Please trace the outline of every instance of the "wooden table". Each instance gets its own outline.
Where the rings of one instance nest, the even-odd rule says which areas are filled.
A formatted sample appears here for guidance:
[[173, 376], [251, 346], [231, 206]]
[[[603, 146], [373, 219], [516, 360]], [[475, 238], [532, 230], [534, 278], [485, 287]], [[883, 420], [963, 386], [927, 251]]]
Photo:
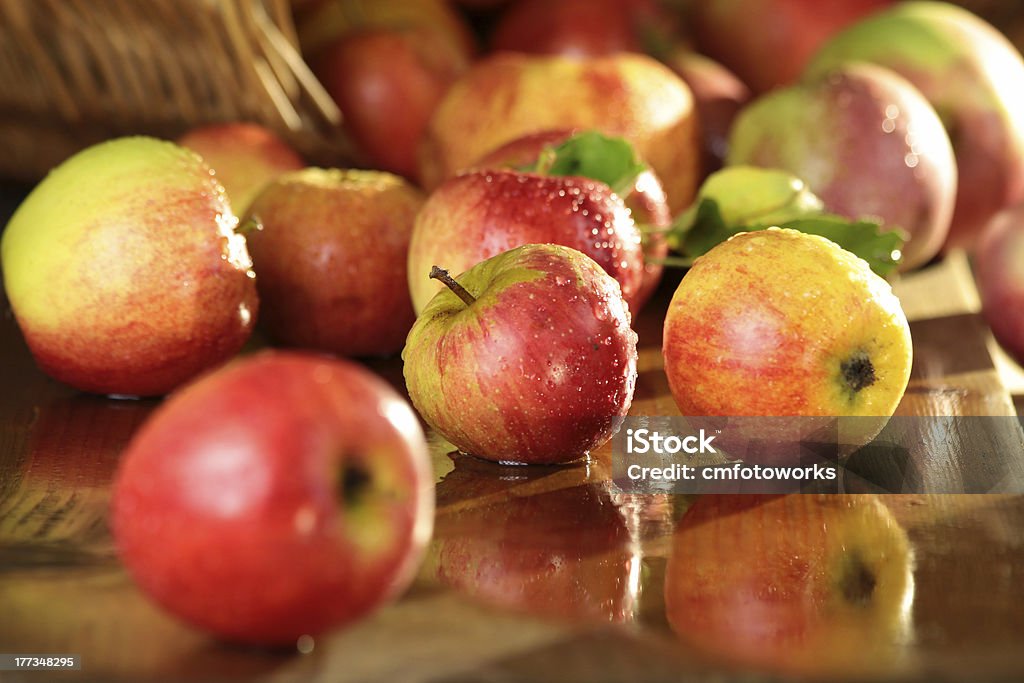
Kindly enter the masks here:
[[[439, 492], [435, 537], [416, 583], [402, 599], [347, 631], [321, 636], [310, 654], [242, 649], [217, 642], [165, 616], [135, 589], [116, 559], [105, 518], [111, 478], [121, 450], [155, 402], [116, 401], [78, 394], [42, 376], [35, 368], [5, 304], [0, 334], [0, 653], [74, 653], [82, 656], [81, 672], [0, 673], [0, 681], [122, 680], [399, 681], [659, 681], [815, 679], [1016, 681], [1024, 679], [1024, 497], [1017, 495], [901, 495], [840, 498], [839, 512], [815, 498], [751, 499], [701, 532], [678, 522], [687, 510], [716, 508], [710, 497], [623, 495], [611, 485], [607, 447], [583, 464], [554, 468], [508, 468], [449, 454], [450, 447], [434, 433], [429, 436]], [[979, 457], [966, 438], [956, 456], [935, 466], [948, 469], [999, 466], [1018, 473], [1024, 456], [1012, 401], [999, 377], [963, 259], [954, 258], [900, 283], [899, 290], [913, 323], [916, 357], [914, 376], [899, 413], [1006, 416], [1012, 448]], [[641, 340], [639, 384], [633, 414], [676, 414], [661, 365], [660, 331], [667, 290], [637, 321]], [[888, 573], [835, 610], [828, 595], [838, 580], [812, 558], [847, 546], [890, 547]], [[675, 606], [695, 571], [719, 581], [683, 613]], [[389, 361], [374, 368], [400, 386], [400, 367]], [[767, 565], [780, 558], [793, 560], [781, 573]], [[698, 619], [718, 620], [708, 629], [688, 628]]]

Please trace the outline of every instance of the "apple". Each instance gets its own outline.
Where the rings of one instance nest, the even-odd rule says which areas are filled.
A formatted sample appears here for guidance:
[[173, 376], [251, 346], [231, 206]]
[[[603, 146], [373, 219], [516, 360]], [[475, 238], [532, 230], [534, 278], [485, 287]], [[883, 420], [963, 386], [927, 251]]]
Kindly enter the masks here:
[[411, 331], [403, 354], [405, 379], [410, 398], [424, 420], [461, 451], [489, 460], [526, 464], [568, 462], [582, 458], [609, 439], [630, 407], [636, 379], [637, 337], [630, 327], [630, 315], [617, 283], [586, 255], [565, 246], [532, 244], [504, 252], [472, 267], [456, 280], [439, 268], [433, 273], [451, 289], [438, 293], [422, 312]]
[[177, 143], [198, 153], [213, 170], [226, 191], [234, 212], [238, 215], [244, 214], [255, 197], [266, 184], [283, 173], [303, 168], [306, 164], [295, 151], [272, 131], [256, 123], [233, 122], [221, 124], [212, 124], [194, 128], [178, 138]]
[[477, 47], [473, 33], [467, 22], [448, 0], [320, 0], [295, 11], [295, 26], [302, 54], [315, 63], [319, 52], [348, 34], [366, 30], [385, 29], [425, 29], [436, 33], [453, 48], [467, 55], [475, 54]]
[[803, 179], [831, 212], [855, 219], [865, 217], [880, 219], [886, 228], [900, 227], [909, 234], [901, 266], [905, 270], [920, 266], [936, 255], [947, 237], [956, 199], [957, 169], [953, 151], [939, 117], [919, 92], [908, 81], [886, 69], [868, 64], [847, 64], [794, 86], [768, 93], [740, 113], [731, 132], [727, 164], [786, 169]]
[[416, 179], [419, 146], [430, 117], [448, 88], [468, 66], [470, 56], [433, 30], [407, 28], [379, 28], [346, 34], [323, 49], [314, 62], [314, 71], [343, 113], [344, 126], [367, 163], [373, 167], [400, 174], [411, 179]]
[[234, 232], [237, 222], [222, 188], [197, 154], [172, 143], [141, 136], [107, 141], [78, 153], [50, 172], [17, 209], [2, 236], [2, 260], [5, 289], [16, 318], [37, 364], [47, 374], [80, 390], [102, 394], [159, 395], [234, 355], [249, 337], [258, 308], [254, 278], [244, 238]]
[[349, 356], [386, 356], [398, 353], [415, 318], [407, 285], [406, 264], [414, 220], [424, 201], [422, 193], [402, 178], [385, 172], [310, 168], [282, 176], [266, 188], [253, 205], [249, 216], [262, 227], [247, 234], [255, 270], [259, 273], [258, 286], [262, 308], [261, 326], [277, 342]]
[[628, 6], [621, 0], [521, 0], [512, 4], [501, 16], [494, 30], [491, 42], [493, 50], [574, 56], [600, 56], [624, 51], [642, 52], [641, 38], [633, 25]]
[[132, 440], [122, 458], [113, 488], [112, 526], [120, 557], [143, 591], [170, 612], [194, 626], [230, 641], [263, 645], [295, 644], [296, 639], [351, 623], [405, 590], [417, 570], [433, 522], [433, 479], [424, 437], [414, 413], [399, 395], [370, 372], [350, 362], [296, 352], [266, 351], [232, 363], [179, 390], [157, 409]]
[[[630, 578], [637, 575], [639, 561], [622, 514], [612, 500], [606, 484], [592, 483], [521, 495], [505, 481], [505, 488], [485, 503], [444, 509], [442, 502], [448, 491], [461, 496], [462, 487], [476, 488], [500, 481], [489, 462], [485, 471], [476, 471], [462, 459], [456, 459], [455, 469], [438, 484], [438, 511], [435, 538], [426, 566], [441, 584], [483, 603], [527, 614], [563, 620], [624, 623], [632, 619], [636, 608], [638, 584]], [[505, 479], [521, 479], [513, 473]]]
[[686, 49], [677, 48], [666, 57], [666, 62], [688, 85], [693, 95], [701, 132], [704, 156], [704, 175], [721, 168], [728, 152], [728, 137], [735, 117], [750, 100], [751, 94], [749, 88], [724, 66], [704, 56]]
[[986, 227], [979, 240], [975, 257], [975, 274], [982, 303], [982, 312], [997, 341], [1019, 363], [1024, 364], [1024, 281], [1024, 203], [1001, 213]]
[[671, 393], [684, 416], [891, 416], [907, 387], [912, 359], [911, 336], [906, 318], [888, 283], [871, 271], [867, 263], [825, 238], [786, 229], [773, 228], [737, 234], [697, 259], [676, 290], [665, 318], [663, 352]]
[[688, 17], [701, 52], [720, 62], [736, 74], [758, 94], [777, 87], [791, 84], [798, 79], [805, 66], [820, 46], [832, 35], [846, 26], [869, 14], [892, 4], [892, 0], [704, 0], [689, 4], [692, 10]]
[[1024, 90], [1024, 63], [1019, 52], [996, 29], [962, 8], [938, 2], [904, 2], [853, 25], [826, 43], [808, 67], [808, 74], [820, 74], [843, 62], [854, 60], [867, 61], [892, 69], [910, 80], [932, 104], [944, 122], [955, 152], [959, 171], [959, 191], [947, 247], [972, 247], [984, 225], [998, 212], [1024, 199], [1024, 99], [1017, 94]]
[[431, 194], [416, 218], [408, 254], [408, 280], [414, 308], [420, 314], [443, 285], [429, 278], [432, 266], [442, 263], [454, 273], [462, 273], [478, 263], [512, 248], [533, 243], [553, 243], [571, 247], [589, 256], [617, 281], [632, 311], [644, 277], [644, 258], [641, 235], [622, 200], [603, 183], [573, 176], [552, 176], [497, 170], [478, 170], [464, 173], [449, 180]]
[[590, 58], [499, 53], [480, 60], [450, 88], [432, 117], [421, 153], [421, 180], [430, 189], [499, 146], [530, 133], [559, 128], [587, 128], [627, 139], [661, 179], [673, 212], [688, 205], [695, 192], [700, 161], [699, 138], [692, 96], [684, 82], [665, 65], [643, 55], [626, 53]]
[[[637, 175], [629, 190], [622, 193], [622, 198], [641, 234], [644, 262], [642, 283], [630, 302], [631, 312], [637, 313], [650, 298], [660, 282], [663, 269], [662, 262], [669, 252], [665, 234], [673, 220], [661, 182], [652, 170], [646, 168]], [[535, 167], [542, 156], [580, 132], [573, 129], [557, 129], [530, 134], [509, 142], [488, 154], [471, 166], [475, 169], [513, 169]]]
[[666, 613], [670, 626], [682, 641], [732, 663], [813, 677], [838, 671], [857, 678], [869, 671], [890, 675], [910, 637], [910, 607], [913, 597], [912, 558], [907, 536], [878, 497], [863, 495], [796, 495], [779, 497], [746, 495], [700, 496], [680, 520], [674, 534], [664, 582]]

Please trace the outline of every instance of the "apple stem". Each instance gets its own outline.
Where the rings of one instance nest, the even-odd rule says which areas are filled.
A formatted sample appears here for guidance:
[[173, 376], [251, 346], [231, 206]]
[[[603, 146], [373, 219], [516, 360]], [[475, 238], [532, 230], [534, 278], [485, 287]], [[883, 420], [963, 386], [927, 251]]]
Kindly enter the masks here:
[[471, 306], [476, 302], [476, 298], [471, 294], [451, 276], [448, 271], [435, 265], [432, 268], [429, 277], [440, 281], [455, 293], [467, 306]]

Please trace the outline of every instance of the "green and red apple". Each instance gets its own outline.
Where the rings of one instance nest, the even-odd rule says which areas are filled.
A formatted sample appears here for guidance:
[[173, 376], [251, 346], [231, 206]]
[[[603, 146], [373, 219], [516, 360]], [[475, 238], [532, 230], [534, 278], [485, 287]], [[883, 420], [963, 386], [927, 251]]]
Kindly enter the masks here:
[[684, 416], [891, 416], [903, 395], [909, 379], [913, 352], [908, 322], [888, 283], [872, 271], [866, 262], [822, 237], [783, 228], [737, 234], [697, 259], [676, 290], [665, 318], [663, 352], [671, 392]]
[[923, 265], [938, 253], [949, 231], [957, 192], [957, 168], [950, 141], [937, 114], [919, 92], [906, 80], [887, 69], [867, 64], [848, 64], [793, 86], [764, 95], [740, 113], [731, 132], [727, 164], [784, 169], [803, 179], [831, 212], [853, 219], [868, 218], [880, 220], [886, 228], [902, 228], [910, 237], [903, 249], [903, 270]]
[[385, 172], [310, 168], [282, 176], [266, 188], [254, 202], [249, 216], [261, 226], [247, 233], [262, 304], [261, 325], [273, 339], [286, 345], [314, 349], [346, 356], [388, 356], [400, 351], [415, 317], [407, 284], [406, 264], [414, 221], [424, 201], [422, 193], [401, 177]]
[[112, 527], [120, 556], [140, 588], [160, 605], [189, 624], [227, 640], [262, 645], [293, 645], [300, 636], [317, 634], [355, 621], [403, 591], [414, 577], [431, 532], [433, 517], [433, 478], [424, 436], [413, 411], [393, 389], [361, 366], [323, 356], [269, 350], [225, 366], [173, 394], [136, 433], [121, 460], [113, 489]]
[[520, 0], [511, 5], [498, 19], [491, 38], [492, 50], [582, 57], [600, 56], [622, 52], [643, 52], [642, 37], [634, 24], [629, 4], [620, 0]]
[[1024, 96], [1024, 61], [1015, 47], [991, 25], [962, 8], [940, 2], [901, 2], [850, 27], [827, 42], [808, 66], [808, 76], [820, 75], [847, 61], [866, 61], [892, 69], [913, 83], [935, 108], [946, 127], [955, 152], [959, 173], [959, 191], [947, 246], [971, 248], [981, 230], [996, 213], [1024, 199]]
[[812, 677], [839, 671], [856, 678], [870, 678], [869, 673], [889, 675], [901, 660], [901, 651], [910, 640], [910, 606], [913, 596], [912, 557], [908, 538], [889, 511], [875, 495], [795, 495], [780, 497], [746, 495], [711, 495], [698, 498], [676, 525], [665, 580], [666, 613], [670, 626], [681, 640], [729, 663]]
[[197, 154], [172, 143], [139, 136], [105, 142], [80, 152], [57, 167], [26, 198], [5, 229], [2, 240], [3, 282], [17, 321], [39, 367], [54, 378], [87, 392], [124, 395], [160, 395], [234, 355], [250, 337], [258, 306], [255, 282], [244, 237], [234, 231], [238, 223], [222, 187]]
[[559, 244], [582, 252], [598, 263], [618, 284], [631, 310], [635, 309], [645, 276], [642, 236], [622, 199], [605, 183], [575, 176], [551, 176], [507, 170], [488, 170], [482, 169], [463, 173], [445, 182], [430, 195], [416, 218], [408, 254], [408, 281], [414, 307], [420, 314], [443, 285], [430, 279], [431, 266], [442, 264], [453, 273], [462, 273], [484, 260], [516, 247], [536, 243]]
[[214, 171], [217, 179], [224, 187], [234, 212], [239, 216], [243, 215], [264, 186], [284, 173], [301, 169], [305, 166], [303, 159], [275, 133], [266, 127], [254, 123], [235, 122], [220, 124], [212, 124], [194, 128], [178, 138], [177, 143], [198, 153]]
[[673, 211], [684, 208], [694, 196], [700, 165], [699, 133], [691, 94], [685, 83], [670, 69], [649, 57], [628, 53], [589, 58], [501, 53], [481, 59], [449, 89], [429, 124], [421, 159], [421, 179], [429, 189], [503, 144], [530, 133], [559, 128], [587, 128], [627, 139], [661, 179]]
[[405, 379], [410, 398], [424, 420], [462, 452], [490, 460], [514, 463], [557, 463], [578, 460], [609, 439], [630, 407], [636, 379], [637, 341], [618, 283], [590, 258], [576, 250], [553, 244], [531, 244], [507, 251], [474, 266], [456, 279], [439, 268], [433, 273], [449, 287], [432, 298], [415, 323], [403, 353]]
[[983, 314], [999, 344], [1019, 363], [1024, 364], [1024, 205], [1019, 205], [998, 215], [982, 233], [977, 246], [974, 271], [982, 304]]

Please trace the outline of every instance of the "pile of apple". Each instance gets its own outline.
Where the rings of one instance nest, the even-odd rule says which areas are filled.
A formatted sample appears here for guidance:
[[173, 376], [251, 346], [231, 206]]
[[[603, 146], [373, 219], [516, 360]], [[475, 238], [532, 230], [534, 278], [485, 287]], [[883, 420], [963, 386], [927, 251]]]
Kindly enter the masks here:
[[[1024, 319], [1011, 316], [1024, 298], [1010, 274], [1024, 263], [1024, 228], [1005, 210], [1024, 200], [1024, 64], [1005, 37], [966, 10], [939, 3], [755, 1], [695, 3], [687, 15], [652, 0], [472, 2], [473, 10], [432, 2], [316, 0], [299, 4], [298, 31], [311, 64], [346, 116], [360, 168], [311, 168], [271, 131], [235, 122], [195, 129], [174, 143], [146, 137], [119, 138], [82, 151], [52, 171], [21, 205], [2, 235], [5, 292], [39, 368], [79, 390], [114, 396], [170, 396], [136, 435], [122, 461], [113, 496], [112, 525], [125, 563], [143, 589], [177, 615], [224, 638], [264, 644], [287, 643], [352, 621], [408, 587], [424, 551], [433, 519], [433, 477], [422, 430], [409, 403], [363, 365], [344, 359], [403, 354], [406, 391], [420, 417], [461, 451], [501, 463], [562, 463], [579, 459], [608, 440], [631, 406], [638, 367], [633, 317], [651, 299], [667, 262], [691, 266], [664, 314], [664, 362], [672, 393], [684, 415], [890, 416], [910, 377], [911, 341], [907, 321], [884, 276], [926, 264], [945, 248], [979, 246], [980, 286], [998, 338], [1024, 356]], [[257, 323], [276, 347], [224, 364], [242, 350]], [[490, 51], [482, 57], [466, 16], [491, 18]], [[687, 26], [700, 47], [722, 65], [685, 47], [679, 27]]]

